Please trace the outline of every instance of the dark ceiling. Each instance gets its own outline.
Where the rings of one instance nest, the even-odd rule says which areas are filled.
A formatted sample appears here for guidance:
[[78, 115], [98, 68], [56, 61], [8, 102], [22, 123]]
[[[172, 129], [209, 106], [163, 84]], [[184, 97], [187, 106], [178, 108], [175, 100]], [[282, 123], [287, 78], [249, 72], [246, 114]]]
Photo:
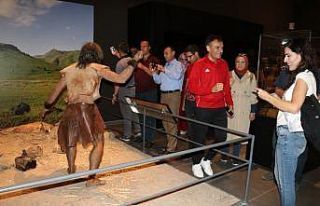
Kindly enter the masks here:
[[94, 5], [94, 0], [61, 0], [59, 1], [64, 1], [69, 2], [78, 3], [90, 5]]
[[[278, 18], [284, 19], [288, 18], [289, 14], [289, 22], [296, 22], [296, 29], [301, 30], [309, 29], [313, 31], [313, 35], [320, 35], [320, 24], [316, 23], [314, 20], [318, 18], [318, 12], [320, 8], [320, 0], [282, 0], [288, 2], [287, 4], [279, 3], [279, 7], [275, 11], [283, 10], [283, 15]], [[148, 2], [148, 0], [59, 0], [61, 1], [77, 3], [91, 5], [100, 5], [103, 1], [112, 3], [119, 2], [123, 2], [122, 5], [127, 5], [128, 7], [139, 4], [139, 3]], [[272, 26], [268, 25], [269, 20], [264, 19], [273, 19], [270, 17], [261, 18], [257, 21], [253, 21], [256, 23], [261, 23], [265, 26], [266, 30], [276, 31], [284, 29], [280, 26], [275, 24]], [[268, 7], [263, 10], [271, 9], [277, 1], [263, 0], [265, 3], [268, 2], [267, 4], [262, 4]], [[160, 2], [168, 2], [172, 3], [177, 2], [183, 2], [183, 0], [157, 0]], [[215, 3], [211, 0], [201, 0], [202, 4], [211, 5]], [[246, 19], [247, 18], [250, 22], [251, 15], [246, 15], [242, 18]], [[227, 0], [229, 1], [225, 1], [225, 7], [229, 5], [232, 0]], [[219, 6], [221, 6], [223, 0], [220, 0]], [[234, 11], [238, 11], [237, 9]]]

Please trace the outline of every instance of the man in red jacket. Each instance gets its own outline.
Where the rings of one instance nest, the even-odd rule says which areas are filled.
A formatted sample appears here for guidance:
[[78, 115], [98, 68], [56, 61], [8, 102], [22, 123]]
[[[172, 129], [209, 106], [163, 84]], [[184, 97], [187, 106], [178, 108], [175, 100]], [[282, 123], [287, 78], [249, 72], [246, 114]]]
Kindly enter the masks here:
[[[228, 114], [232, 114], [233, 107], [233, 103], [231, 95], [229, 77], [229, 71], [227, 62], [221, 58], [223, 51], [223, 42], [220, 36], [211, 35], [207, 37], [205, 44], [208, 53], [205, 57], [194, 63], [194, 64], [189, 77], [189, 91], [196, 96], [196, 104], [195, 119], [201, 121], [217, 125], [226, 128], [227, 126], [227, 119], [226, 106], [228, 109]], [[214, 154], [213, 150], [209, 150], [207, 154], [203, 156], [204, 152], [200, 152], [195, 154], [192, 159], [193, 161], [192, 171], [194, 175], [199, 178], [205, 177], [204, 176], [203, 170], [206, 175], [212, 176], [213, 172], [211, 166], [211, 159], [213, 158]], [[205, 138], [209, 127], [195, 123], [195, 131], [197, 131], [192, 140], [205, 145]], [[225, 141], [227, 136], [226, 132], [215, 128], [215, 143]]]

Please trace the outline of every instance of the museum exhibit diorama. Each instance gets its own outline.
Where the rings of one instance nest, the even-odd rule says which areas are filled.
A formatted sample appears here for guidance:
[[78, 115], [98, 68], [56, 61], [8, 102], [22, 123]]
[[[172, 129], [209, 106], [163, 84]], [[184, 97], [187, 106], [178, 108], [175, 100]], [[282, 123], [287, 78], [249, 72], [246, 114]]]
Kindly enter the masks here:
[[[274, 174], [277, 121], [279, 109], [262, 97], [264, 90], [273, 96], [277, 91], [277, 79], [280, 73], [290, 71], [286, 50], [288, 42], [298, 39], [311, 44], [315, 52], [319, 57], [320, 45], [320, 29], [312, 23], [320, 3], [311, 0], [304, 3], [300, 0], [278, 2], [274, 0], [258, 2], [246, 1], [209, 1], [125, 0], [113, 1], [78, 0], [0, 0], [0, 206], [19, 205], [148, 205], [152, 206], [175, 205], [222, 205], [283, 205], [283, 194], [278, 188]], [[295, 205], [315, 205], [320, 199], [320, 152], [307, 137], [303, 161], [297, 163], [297, 174], [294, 179]], [[237, 69], [239, 56], [244, 59], [248, 72], [253, 75], [256, 86], [244, 92], [246, 100], [253, 97], [249, 110], [247, 130], [219, 126], [219, 110], [226, 124], [235, 114], [237, 104], [229, 105], [228, 94], [234, 99], [237, 91], [233, 88], [232, 71]], [[210, 79], [211, 68], [205, 60], [212, 58], [211, 54], [219, 56], [211, 64], [225, 63], [230, 78], [221, 80], [222, 70], [212, 70], [217, 75]], [[175, 73], [169, 70], [175, 60], [168, 60], [168, 47], [182, 69], [182, 75], [177, 78]], [[206, 95], [221, 98], [222, 108], [203, 107], [203, 101], [210, 105]], [[154, 94], [138, 89], [137, 70], [146, 72], [139, 84], [154, 88]], [[194, 82], [194, 65], [202, 65], [204, 82]], [[163, 103], [164, 97], [171, 97], [178, 92], [180, 101]], [[205, 88], [213, 82], [217, 83], [204, 92], [192, 93], [192, 87]], [[192, 98], [191, 117], [187, 112], [187, 98]], [[173, 138], [176, 143], [174, 151], [170, 151], [168, 146]], [[204, 154], [199, 164], [194, 162], [195, 155]], [[168, 75], [157, 84], [156, 75]], [[212, 42], [205, 42], [211, 34], [217, 35]], [[178, 113], [171, 107], [171, 103], [178, 103]], [[175, 87], [175, 79], [179, 80], [180, 89], [169, 89]], [[147, 42], [148, 47], [146, 55], [141, 42]], [[240, 82], [245, 81], [242, 74], [235, 73]], [[197, 176], [195, 165], [199, 166], [202, 176]], [[206, 132], [203, 141], [199, 139], [203, 128]], [[206, 116], [214, 113], [213, 120], [204, 120]], [[215, 41], [219, 42], [220, 47], [210, 45]], [[187, 49], [190, 45], [197, 50], [191, 51]], [[214, 156], [210, 159], [206, 159], [210, 152]], [[199, 60], [191, 61], [198, 54]], [[132, 95], [122, 91], [134, 91]], [[125, 136], [128, 127], [130, 136]], [[155, 101], [150, 98], [155, 94]], [[151, 55], [154, 59], [148, 62]], [[223, 66], [212, 66], [219, 69]], [[150, 78], [153, 84], [147, 83]], [[171, 83], [164, 86], [165, 81]]]

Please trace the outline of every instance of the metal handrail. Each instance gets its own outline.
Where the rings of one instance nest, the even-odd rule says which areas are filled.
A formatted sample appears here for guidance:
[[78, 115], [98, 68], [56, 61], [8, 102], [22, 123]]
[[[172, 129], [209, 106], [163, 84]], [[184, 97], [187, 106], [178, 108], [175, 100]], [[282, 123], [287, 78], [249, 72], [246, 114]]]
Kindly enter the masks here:
[[0, 193], [4, 193], [22, 189], [26, 189], [44, 186], [50, 184], [55, 184], [71, 180], [77, 179], [81, 177], [93, 175], [106, 172], [112, 172], [118, 170], [122, 170], [122, 169], [136, 166], [141, 165], [153, 163], [167, 159], [176, 157], [192, 153], [225, 145], [227, 143], [223, 142], [222, 143], [218, 143], [200, 147], [182, 151], [170, 154], [163, 155], [161, 156], [148, 158], [119, 164], [92, 170], [83, 171], [72, 174], [44, 179], [25, 183], [18, 184], [6, 187], [0, 187]]
[[[249, 189], [251, 173], [254, 142], [254, 135], [248, 134], [230, 129], [207, 123], [185, 117], [168, 113], [165, 115], [171, 115], [171, 116], [207, 126], [222, 130], [242, 137], [238, 139], [207, 145], [205, 146], [199, 143], [183, 138], [179, 136], [170, 134], [171, 135], [176, 137], [193, 143], [201, 147], [199, 147], [186, 150], [170, 154], [133, 161], [92, 170], [83, 171], [72, 174], [61, 176], [48, 178], [40, 180], [24, 183], [9, 186], [5, 187], [0, 187], [0, 194], [25, 189], [40, 187], [52, 184], [55, 184], [69, 181], [92, 175], [120, 170], [137, 166], [142, 165], [159, 162], [167, 159], [176, 157], [218, 147], [236, 143], [251, 140], [251, 146], [249, 160], [243, 159], [228, 153], [223, 152], [219, 150], [215, 149], [214, 150], [220, 153], [228, 156], [242, 161], [243, 163], [235, 167], [222, 171], [211, 176], [200, 179], [193, 180], [177, 186], [159, 192], [151, 195], [142, 197], [123, 204], [121, 205], [131, 205], [136, 204], [150, 200], [191, 186], [203, 182], [207, 181], [215, 177], [219, 176], [246, 166], [248, 166], [248, 172], [247, 174], [245, 191], [243, 200], [240, 203], [240, 205], [247, 205], [247, 202], [249, 194]], [[146, 126], [145, 124], [146, 110], [150, 110], [154, 112], [160, 112], [154, 109], [145, 107], [143, 111], [144, 121], [143, 125]], [[145, 136], [144, 139], [145, 142]]]

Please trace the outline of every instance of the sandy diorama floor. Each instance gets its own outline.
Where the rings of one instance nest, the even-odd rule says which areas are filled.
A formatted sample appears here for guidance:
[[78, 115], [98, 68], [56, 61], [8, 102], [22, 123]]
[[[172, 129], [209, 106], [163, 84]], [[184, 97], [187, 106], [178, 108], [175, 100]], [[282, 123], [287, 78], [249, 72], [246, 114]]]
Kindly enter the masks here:
[[[75, 181], [64, 184], [55, 185], [0, 194], [0, 206], [69, 205], [119, 205], [132, 200], [156, 193], [163, 190], [182, 184], [195, 178], [166, 164], [162, 164], [151, 164], [134, 168], [102, 174], [101, 179], [107, 181], [106, 185], [89, 188], [85, 186], [85, 180]], [[41, 126], [39, 122], [33, 123], [12, 128], [0, 130], [0, 187], [4, 187], [8, 186], [67, 174], [67, 163], [65, 154], [60, 154], [56, 136], [57, 126], [45, 124], [44, 127], [47, 132], [40, 130]], [[182, 205], [186, 206], [190, 205], [232, 205], [240, 200], [225, 192], [206, 183], [202, 183], [192, 187], [146, 202], [139, 205], [167, 205]], [[105, 167], [113, 165], [146, 158], [149, 156], [130, 146], [120, 141], [107, 132], [105, 132], [105, 141], [104, 154], [101, 167]], [[15, 168], [15, 157], [20, 156], [23, 149], [31, 151], [30, 148], [42, 148], [37, 152], [40, 156], [36, 158], [37, 162], [37, 167], [24, 172], [20, 171]], [[87, 170], [88, 166], [88, 157], [90, 152], [90, 148], [84, 149], [79, 144], [76, 162], [77, 167], [77, 171]]]

